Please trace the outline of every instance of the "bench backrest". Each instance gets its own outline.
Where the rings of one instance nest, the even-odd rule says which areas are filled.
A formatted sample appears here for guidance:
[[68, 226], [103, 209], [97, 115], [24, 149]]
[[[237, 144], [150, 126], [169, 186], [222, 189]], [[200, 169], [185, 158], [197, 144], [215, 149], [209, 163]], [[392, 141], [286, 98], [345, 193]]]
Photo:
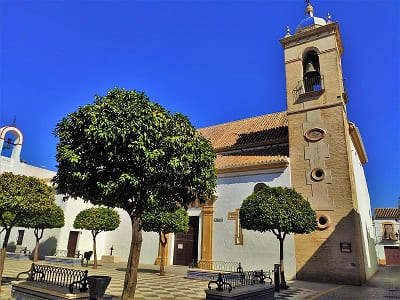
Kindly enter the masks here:
[[45, 265], [40, 265], [32, 263], [31, 271], [28, 280], [31, 281], [37, 281], [69, 288], [72, 293], [73, 288], [83, 291], [87, 290], [87, 277], [88, 271], [79, 270], [60, 267]]

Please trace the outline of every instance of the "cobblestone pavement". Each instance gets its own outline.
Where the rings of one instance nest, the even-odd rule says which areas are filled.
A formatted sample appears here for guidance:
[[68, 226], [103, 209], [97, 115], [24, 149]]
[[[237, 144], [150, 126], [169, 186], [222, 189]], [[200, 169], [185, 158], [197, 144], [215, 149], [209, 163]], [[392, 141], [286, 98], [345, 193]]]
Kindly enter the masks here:
[[[205, 299], [205, 295], [204, 291], [207, 286], [207, 281], [188, 279], [184, 278], [187, 268], [175, 266], [167, 267], [167, 276], [160, 277], [157, 271], [159, 266], [147, 265], [140, 265], [139, 270], [138, 281], [135, 296], [135, 300], [152, 299], [157, 300], [161, 299], [165, 300], [172, 299]], [[112, 279], [106, 293], [113, 296], [117, 299], [121, 297], [125, 273], [126, 263], [120, 263], [116, 264], [100, 264], [97, 271], [88, 266], [89, 275], [104, 275], [111, 276]], [[29, 270], [32, 261], [26, 261], [10, 259], [6, 259], [3, 277], [9, 277], [14, 278], [20, 272]], [[0, 300], [11, 299], [11, 285], [3, 285]], [[80, 267], [75, 267], [78, 269], [87, 269]], [[40, 265], [45, 262], [39, 262]], [[73, 266], [65, 266], [69, 268]]]

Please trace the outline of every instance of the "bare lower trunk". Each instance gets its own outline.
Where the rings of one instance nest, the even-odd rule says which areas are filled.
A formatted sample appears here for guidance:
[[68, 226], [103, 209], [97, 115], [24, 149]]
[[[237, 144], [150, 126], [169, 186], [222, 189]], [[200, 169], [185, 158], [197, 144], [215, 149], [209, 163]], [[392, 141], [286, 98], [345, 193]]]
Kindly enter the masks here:
[[11, 231], [11, 228], [7, 228], [3, 243], [3, 245], [0, 251], [0, 293], [1, 291], [1, 287], [2, 275], [4, 268], [5, 259], [6, 255], [6, 250], [7, 246]]
[[36, 243], [34, 251], [34, 254], [33, 261], [36, 262], [38, 261], [38, 252], [39, 244], [39, 240], [40, 239], [36, 238]]
[[280, 266], [281, 284], [281, 288], [285, 289], [288, 288], [288, 287], [285, 280], [284, 269], [283, 249], [283, 245], [284, 239], [279, 239], [280, 245]]
[[161, 234], [160, 237], [161, 251], [160, 269], [160, 276], [164, 276], [165, 274], [165, 268], [164, 264], [165, 256], [165, 247], [167, 243], [167, 241], [165, 237], [164, 236], [164, 241], [162, 237], [163, 234]]
[[98, 264], [97, 263], [97, 258], [96, 243], [96, 239], [94, 236], [93, 241], [93, 249], [94, 259], [94, 263], [93, 268], [96, 269], [97, 269]]
[[134, 298], [137, 281], [137, 276], [139, 261], [142, 242], [142, 233], [139, 227], [140, 223], [140, 218], [136, 217], [132, 219], [132, 236], [130, 252], [125, 276], [124, 285], [122, 296], [122, 300], [133, 300]]

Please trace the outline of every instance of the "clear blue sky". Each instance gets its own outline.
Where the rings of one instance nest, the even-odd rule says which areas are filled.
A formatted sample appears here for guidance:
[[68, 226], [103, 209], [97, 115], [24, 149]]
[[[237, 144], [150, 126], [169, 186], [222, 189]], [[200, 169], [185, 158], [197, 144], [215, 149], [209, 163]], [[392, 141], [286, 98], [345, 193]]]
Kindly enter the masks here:
[[[273, 112], [286, 110], [283, 51], [278, 40], [284, 36], [287, 24], [294, 31], [299, 22], [304, 18], [305, 0], [205, 1], [110, 1], [13, 1], [0, 0], [0, 126], [10, 125], [16, 115], [16, 125], [24, 132], [25, 140], [21, 157], [30, 164], [56, 170], [55, 152], [56, 140], [52, 134], [57, 122], [68, 113], [75, 111], [77, 107], [93, 101], [93, 94], [105, 94], [108, 89], [115, 87], [144, 91], [154, 100], [172, 111], [178, 111], [188, 116], [197, 128]], [[344, 45], [343, 65], [349, 97], [348, 116], [360, 129], [370, 162], [364, 166], [373, 207], [395, 207], [400, 193], [400, 136], [399, 131], [400, 107], [400, 0], [371, 1], [365, 0], [311, 0], [316, 16], [325, 17], [329, 11], [334, 22], [338, 20]]]

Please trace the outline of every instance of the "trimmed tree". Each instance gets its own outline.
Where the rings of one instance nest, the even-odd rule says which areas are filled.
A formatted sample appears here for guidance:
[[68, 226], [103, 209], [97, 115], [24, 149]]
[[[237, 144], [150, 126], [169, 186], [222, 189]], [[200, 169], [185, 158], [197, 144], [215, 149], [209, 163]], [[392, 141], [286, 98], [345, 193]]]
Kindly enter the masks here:
[[39, 246], [40, 241], [43, 236], [44, 229], [60, 228], [64, 226], [65, 223], [64, 218], [64, 214], [62, 209], [54, 203], [49, 207], [48, 207], [44, 213], [39, 215], [39, 214], [24, 218], [18, 223], [18, 226], [34, 229], [34, 234], [36, 239], [36, 243], [33, 260], [35, 262], [38, 260]]
[[159, 235], [159, 242], [161, 246], [160, 275], [161, 276], [165, 275], [164, 261], [165, 259], [165, 248], [167, 243], [167, 239], [166, 235], [170, 233], [183, 233], [187, 232], [189, 228], [188, 224], [189, 222], [189, 217], [186, 210], [176, 207], [174, 211], [167, 211], [164, 209], [158, 208], [154, 208], [145, 211], [142, 216], [142, 220], [143, 230], [149, 232], [157, 232]]
[[118, 228], [120, 222], [120, 218], [118, 212], [112, 209], [103, 207], [93, 207], [79, 212], [75, 219], [73, 224], [74, 228], [87, 230], [91, 231], [93, 242], [94, 265], [93, 268], [97, 270], [97, 261], [96, 242], [96, 238], [99, 233], [105, 231], [112, 231]]
[[1, 282], [7, 246], [12, 228], [16, 226], [24, 218], [28, 218], [35, 215], [43, 215], [46, 211], [55, 201], [54, 190], [43, 181], [35, 177], [20, 175], [15, 175], [11, 173], [2, 173], [0, 176], [0, 225], [5, 231], [5, 235], [2, 247], [0, 253], [0, 282]]
[[279, 241], [280, 249], [281, 288], [287, 288], [284, 272], [284, 264], [283, 245], [285, 237], [291, 233], [302, 234], [307, 234], [317, 229], [317, 221], [316, 214], [312, 209], [309, 202], [303, 198], [301, 194], [297, 193], [294, 189], [290, 188], [274, 187], [265, 186], [258, 191], [252, 194], [244, 200], [241, 206], [239, 214], [240, 221], [242, 228], [262, 232], [268, 231], [273, 233]]
[[216, 183], [214, 160], [215, 156], [211, 143], [199, 134], [191, 124], [188, 118], [178, 113], [172, 114], [158, 104], [151, 101], [145, 94], [121, 89], [109, 90], [107, 96], [96, 96], [93, 104], [82, 107], [61, 120], [56, 126], [55, 134], [59, 139], [57, 150], [58, 171], [54, 180], [58, 185], [58, 190], [67, 197], [80, 198], [95, 204], [122, 208], [130, 215], [132, 227], [132, 238], [125, 279], [122, 300], [133, 299], [137, 281], [137, 272], [142, 241], [141, 224], [142, 214], [153, 196], [162, 208], [167, 204], [177, 202], [183, 207], [197, 199], [204, 201], [212, 198]]

